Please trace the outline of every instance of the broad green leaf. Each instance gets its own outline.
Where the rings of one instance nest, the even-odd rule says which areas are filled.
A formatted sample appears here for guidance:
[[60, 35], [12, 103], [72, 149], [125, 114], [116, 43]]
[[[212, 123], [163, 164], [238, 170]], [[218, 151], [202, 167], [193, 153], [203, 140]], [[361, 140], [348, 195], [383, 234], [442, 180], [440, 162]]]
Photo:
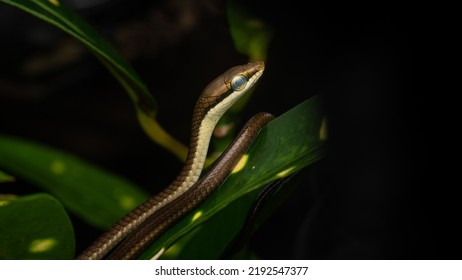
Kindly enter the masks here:
[[[173, 257], [176, 259], [217, 259], [222, 257], [222, 254], [242, 229], [250, 209], [253, 205], [257, 196], [261, 190], [268, 185], [265, 185], [253, 192], [241, 197], [210, 218], [207, 222], [201, 225], [185, 238], [183, 238], [173, 247], [177, 247], [177, 251], [172, 254], [166, 254], [166, 257]], [[264, 223], [271, 215], [287, 198], [294, 190], [298, 185], [295, 177], [283, 177], [290, 180], [282, 184], [280, 189], [264, 202], [260, 202], [260, 208], [249, 230], [246, 234], [250, 235]], [[249, 255], [243, 258], [249, 258]], [[229, 255], [228, 258], [234, 255]], [[244, 252], [248, 254], [251, 252]], [[249, 241], [244, 239], [243, 241]]]
[[65, 207], [92, 225], [102, 228], [108, 228], [127, 212], [147, 199], [147, 195], [131, 182], [110, 173], [96, 166], [67, 153], [49, 147], [18, 138], [0, 135], [0, 168], [19, 178], [30, 181], [58, 198]]
[[[230, 175], [224, 183], [200, 206], [167, 231], [142, 254], [141, 259], [150, 258], [162, 249], [173, 248], [165, 257], [203, 258], [216, 258], [226, 246], [240, 228], [247, 212], [257, 192], [269, 183], [279, 178], [283, 178], [301, 170], [324, 156], [324, 144], [326, 137], [326, 123], [321, 96], [315, 96], [293, 108], [270, 123], [263, 129], [247, 153], [247, 161], [243, 169]], [[194, 244], [190, 250], [183, 242], [175, 244], [180, 238], [194, 230], [203, 223], [203, 229], [199, 229], [200, 233], [187, 236], [187, 244]], [[208, 247], [214, 247], [213, 252], [198, 253], [199, 248], [204, 251]], [[183, 252], [183, 248], [188, 250], [187, 254]], [[211, 223], [204, 223], [210, 219]]]
[[0, 259], [70, 259], [74, 257], [75, 244], [72, 225], [70, 220], [61, 204], [48, 194], [36, 194], [22, 197], [0, 196]]
[[107, 41], [92, 27], [87, 23], [76, 13], [57, 0], [0, 0], [0, 2], [16, 7], [37, 17], [57, 27], [77, 39], [89, 48], [92, 52], [108, 69], [121, 84], [129, 95], [136, 109], [139, 122], [143, 129], [151, 139], [171, 152], [181, 159], [185, 159], [187, 150], [186, 147], [175, 139], [164, 130], [155, 119], [157, 110], [157, 106], [147, 87], [128, 63], [121, 57], [113, 46]]
[[14, 177], [0, 170], [0, 183], [9, 182], [10, 182], [14, 181]]
[[231, 241], [243, 224], [249, 208], [256, 196], [259, 190], [243, 195], [233, 201], [215, 214], [210, 216], [209, 220], [201, 224], [190, 233], [173, 245], [162, 258], [169, 259], [218, 259], [221, 254]]

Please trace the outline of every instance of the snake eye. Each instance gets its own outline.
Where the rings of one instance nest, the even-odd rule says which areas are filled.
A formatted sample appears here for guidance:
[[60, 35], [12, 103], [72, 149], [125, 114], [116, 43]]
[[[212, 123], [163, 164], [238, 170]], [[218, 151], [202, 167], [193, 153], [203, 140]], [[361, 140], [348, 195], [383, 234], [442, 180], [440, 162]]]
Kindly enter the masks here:
[[233, 90], [235, 90], [239, 91], [244, 89], [248, 81], [246, 77], [242, 75], [237, 75], [233, 77], [231, 81], [231, 86]]

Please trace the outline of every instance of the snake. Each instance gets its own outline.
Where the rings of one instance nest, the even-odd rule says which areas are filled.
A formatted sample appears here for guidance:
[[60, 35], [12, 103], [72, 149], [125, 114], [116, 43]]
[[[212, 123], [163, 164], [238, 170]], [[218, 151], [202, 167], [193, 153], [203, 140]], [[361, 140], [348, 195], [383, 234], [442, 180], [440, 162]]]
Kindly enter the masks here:
[[252, 88], [262, 75], [265, 68], [264, 61], [254, 61], [230, 68], [207, 85], [198, 99], [194, 108], [192, 119], [190, 140], [188, 152], [184, 165], [175, 179], [163, 190], [129, 212], [99, 237], [75, 258], [80, 260], [115, 259], [134, 259], [156, 239], [179, 219], [194, 209], [208, 197], [228, 176], [264, 126], [275, 117], [268, 113], [258, 113], [247, 122], [233, 141], [205, 174], [201, 175], [207, 155], [211, 137], [218, 122], [225, 112]]

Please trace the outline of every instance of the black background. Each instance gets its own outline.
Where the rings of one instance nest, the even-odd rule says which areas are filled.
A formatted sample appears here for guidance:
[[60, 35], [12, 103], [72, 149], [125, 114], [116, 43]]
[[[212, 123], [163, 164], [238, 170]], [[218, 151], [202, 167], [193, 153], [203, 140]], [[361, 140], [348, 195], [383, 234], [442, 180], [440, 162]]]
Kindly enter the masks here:
[[[451, 210], [440, 208], [447, 182], [434, 180], [435, 168], [430, 166], [435, 145], [429, 141], [437, 131], [423, 118], [428, 109], [427, 97], [414, 92], [414, 60], [416, 55], [413, 38], [418, 29], [413, 8], [391, 3], [375, 4], [325, 4], [260, 1], [243, 1], [246, 7], [272, 27], [274, 32], [269, 50], [265, 73], [254, 97], [244, 112], [245, 119], [260, 110], [279, 115], [311, 96], [321, 93], [326, 97], [329, 126], [328, 157], [302, 172], [300, 185], [290, 200], [259, 231], [252, 240], [252, 246], [261, 257], [268, 259], [459, 259], [460, 237]], [[143, 133], [137, 123], [132, 105], [119, 85], [92, 55], [62, 32], [20, 11], [0, 5], [0, 35], [3, 41], [0, 56], [0, 132], [28, 138], [69, 151], [126, 177], [152, 192], [152, 185], [159, 189], [171, 182], [182, 165], [164, 150], [152, 144]], [[113, 42], [149, 86], [159, 104], [159, 122], [170, 132], [184, 143], [188, 142], [190, 118], [195, 99], [207, 83], [231, 66], [245, 63], [247, 58], [235, 51], [229, 34], [224, 2], [211, 0], [139, 1], [112, 0], [88, 7], [73, 6], [100, 31]], [[73, 217], [77, 234], [77, 250], [81, 250], [100, 233]], [[3, 187], [13, 193], [38, 191], [25, 182], [20, 181]], [[76, 51], [53, 64], [51, 58], [68, 50]], [[46, 62], [42, 65], [35, 63], [41, 58]]]

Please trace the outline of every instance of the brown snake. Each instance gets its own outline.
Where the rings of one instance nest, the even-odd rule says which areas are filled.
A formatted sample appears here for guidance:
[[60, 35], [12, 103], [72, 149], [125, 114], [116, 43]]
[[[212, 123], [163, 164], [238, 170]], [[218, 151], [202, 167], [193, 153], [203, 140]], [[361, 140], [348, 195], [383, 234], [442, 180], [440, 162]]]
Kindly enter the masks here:
[[182, 170], [173, 182], [165, 189], [134, 209], [122, 218], [79, 255], [76, 259], [102, 259], [112, 250], [109, 259], [128, 259], [135, 258], [156, 238], [176, 221], [196, 207], [223, 182], [253, 141], [263, 126], [273, 119], [272, 115], [265, 113], [258, 114], [251, 119], [247, 123], [233, 142], [206, 174], [199, 179], [205, 160], [211, 135], [219, 119], [241, 96], [251, 88], [264, 72], [264, 62], [256, 61], [240, 66], [232, 67], [209, 84], [204, 90], [197, 102], [193, 113], [191, 137], [187, 158]]

